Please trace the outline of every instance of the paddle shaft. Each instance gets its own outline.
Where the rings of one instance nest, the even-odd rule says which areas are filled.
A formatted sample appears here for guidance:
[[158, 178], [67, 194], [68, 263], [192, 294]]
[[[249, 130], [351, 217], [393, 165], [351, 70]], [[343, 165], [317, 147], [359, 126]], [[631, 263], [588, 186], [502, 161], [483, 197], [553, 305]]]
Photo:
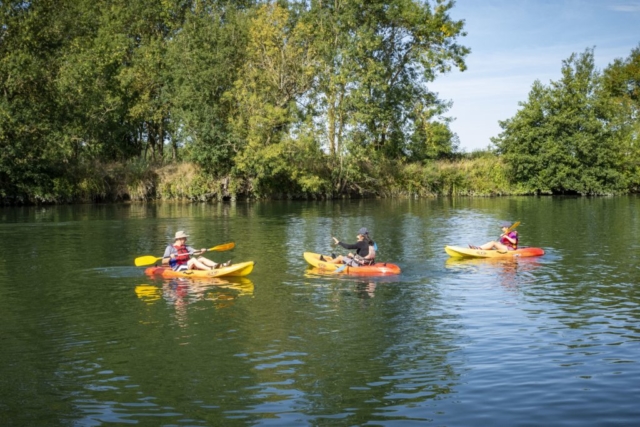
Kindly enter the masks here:
[[[499, 236], [498, 240], [502, 240], [501, 239], [504, 235], [505, 237], [512, 231], [517, 227], [520, 225], [520, 221], [517, 221], [508, 228], [504, 233]], [[500, 251], [498, 252], [503, 253], [505, 252], [500, 252]]]
[[[236, 246], [234, 242], [224, 244], [218, 245], [210, 248], [192, 252], [194, 253], [189, 253], [189, 256], [199, 255], [205, 252], [210, 251], [224, 251], [232, 249]], [[140, 266], [152, 264], [159, 260], [166, 259], [163, 257], [157, 257], [149, 255], [136, 258], [134, 262], [136, 266]]]
[[342, 266], [338, 268], [334, 271], [333, 270], [333, 274], [339, 273], [343, 271], [347, 266], [347, 264], [343, 264]]
[[508, 228], [504, 233], [500, 235], [500, 238], [506, 235], [512, 231], [520, 225], [520, 221], [517, 221]]

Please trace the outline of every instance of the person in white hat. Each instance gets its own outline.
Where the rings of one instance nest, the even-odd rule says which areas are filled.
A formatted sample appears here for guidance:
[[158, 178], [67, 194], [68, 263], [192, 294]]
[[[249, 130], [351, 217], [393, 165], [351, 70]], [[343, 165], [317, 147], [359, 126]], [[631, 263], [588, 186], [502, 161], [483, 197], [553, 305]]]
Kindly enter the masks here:
[[197, 252], [193, 247], [185, 245], [189, 236], [183, 231], [179, 231], [175, 233], [174, 243], [166, 247], [162, 260], [164, 265], [169, 265], [174, 271], [181, 271], [193, 269], [196, 270], [209, 270], [221, 267], [225, 267], [230, 265], [231, 261], [221, 264], [212, 261], [202, 256], [196, 258], [192, 256], [198, 253], [204, 253], [207, 249], [202, 249]]

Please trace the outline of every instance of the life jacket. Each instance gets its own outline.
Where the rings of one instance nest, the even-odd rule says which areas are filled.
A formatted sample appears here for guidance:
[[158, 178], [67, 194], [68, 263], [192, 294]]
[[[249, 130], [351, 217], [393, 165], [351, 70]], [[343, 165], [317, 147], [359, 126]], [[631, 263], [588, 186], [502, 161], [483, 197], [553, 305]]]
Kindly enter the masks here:
[[363, 257], [359, 255], [355, 255], [354, 258], [360, 265], [373, 265], [375, 262], [375, 251], [374, 246], [369, 246], [369, 253], [367, 256], [373, 255], [373, 257], [368, 259], [366, 259]]
[[515, 243], [513, 243], [506, 238], [507, 237], [502, 237], [499, 242], [509, 247], [510, 249], [515, 250], [517, 249], [518, 241], [518, 235], [516, 231], [512, 231], [507, 235], [511, 238], [515, 240]]
[[176, 248], [177, 254], [175, 259], [176, 265], [178, 265], [187, 264], [190, 258], [190, 255], [188, 250], [186, 246], [184, 245], [180, 245], [182, 246], [174, 246], [175, 250]]

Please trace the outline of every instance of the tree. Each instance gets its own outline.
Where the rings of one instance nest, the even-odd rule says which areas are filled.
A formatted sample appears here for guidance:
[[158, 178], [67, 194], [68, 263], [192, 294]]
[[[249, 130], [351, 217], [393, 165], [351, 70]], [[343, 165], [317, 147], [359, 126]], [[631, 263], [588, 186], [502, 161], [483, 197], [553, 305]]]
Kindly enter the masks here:
[[428, 89], [428, 85], [438, 74], [447, 72], [454, 66], [465, 70], [464, 58], [470, 50], [456, 43], [457, 38], [466, 34], [462, 31], [464, 22], [451, 20], [447, 12], [454, 6], [452, 1], [438, 1], [374, 0], [366, 2], [348, 2], [317, 0], [310, 2], [311, 6], [308, 16], [316, 25], [315, 43], [323, 58], [314, 90], [309, 96], [320, 107], [319, 114], [325, 117], [321, 122], [327, 124], [327, 145], [331, 155], [341, 154], [343, 140], [347, 140], [393, 158], [405, 156], [407, 142], [424, 122], [434, 116], [433, 111], [443, 112], [445, 106]]
[[59, 64], [58, 51], [64, 43], [64, 20], [56, 2], [43, 0], [38, 2], [8, 1], [0, 2], [0, 199], [15, 201], [25, 201], [31, 198], [47, 199], [53, 189], [52, 182], [64, 171], [62, 162], [63, 158], [55, 148], [57, 144], [55, 137], [59, 132], [59, 111], [54, 82]]
[[493, 140], [509, 165], [513, 180], [524, 185], [534, 192], [565, 194], [576, 193], [585, 195], [608, 194], [626, 191], [627, 185], [624, 173], [625, 161], [620, 145], [620, 140], [611, 124], [615, 118], [601, 89], [601, 74], [595, 69], [592, 49], [587, 49], [582, 55], [573, 54], [563, 62], [561, 79], [546, 87], [536, 80], [529, 94], [528, 102], [520, 103], [521, 108], [513, 118], [500, 122], [503, 132]]
[[176, 137], [185, 147], [186, 154], [184, 158], [195, 162], [207, 172], [222, 175], [230, 173], [233, 156], [243, 148], [243, 141], [230, 130], [231, 116], [235, 103], [229, 94], [245, 60], [248, 28], [248, 19], [245, 12], [229, 5], [220, 5], [212, 4], [204, 8], [200, 2], [198, 7], [187, 13], [182, 30], [171, 43], [168, 53], [171, 81], [169, 92], [173, 120], [177, 131]]
[[[313, 82], [317, 55], [310, 41], [314, 28], [310, 23], [300, 20], [287, 9], [276, 3], [269, 3], [257, 8], [250, 24], [245, 62], [230, 94], [237, 108], [232, 119], [235, 136], [247, 143], [235, 158], [235, 172], [255, 181], [255, 188], [261, 192], [267, 188], [278, 191], [293, 183], [298, 172], [290, 156], [295, 155], [294, 145], [286, 142], [295, 125], [300, 125], [300, 112], [297, 102], [310, 89]], [[302, 152], [308, 152], [306, 145]]]
[[114, 5], [110, 8], [90, 0], [69, 1], [65, 7], [67, 18], [71, 20], [66, 33], [71, 42], [57, 53], [61, 59], [59, 72], [55, 82], [61, 111], [63, 114], [59, 148], [69, 162], [119, 161], [140, 155], [142, 144], [136, 123], [130, 120], [128, 107], [133, 101], [132, 94], [120, 84], [119, 77], [129, 60], [133, 45], [132, 40], [114, 19], [114, 11], [119, 9]]
[[609, 98], [609, 108], [615, 112], [616, 121], [611, 123], [620, 139], [624, 157], [627, 161], [629, 177], [636, 190], [640, 189], [640, 46], [637, 46], [626, 59], [617, 59], [604, 70], [603, 77], [603, 90]]

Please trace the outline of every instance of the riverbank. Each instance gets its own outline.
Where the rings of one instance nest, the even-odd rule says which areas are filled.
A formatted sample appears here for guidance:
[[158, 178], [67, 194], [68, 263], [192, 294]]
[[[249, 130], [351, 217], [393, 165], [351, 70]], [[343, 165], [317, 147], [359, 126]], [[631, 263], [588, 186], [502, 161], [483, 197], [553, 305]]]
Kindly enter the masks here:
[[333, 169], [328, 161], [323, 169], [317, 169], [313, 175], [300, 172], [298, 176], [279, 176], [268, 186], [254, 178], [230, 174], [220, 177], [210, 176], [193, 163], [187, 162], [160, 164], [134, 162], [108, 165], [95, 164], [75, 171], [69, 178], [55, 178], [47, 191], [38, 188], [17, 197], [4, 197], [4, 205], [56, 204], [133, 201], [168, 200], [194, 201], [312, 199], [358, 198], [433, 197], [444, 196], [477, 196], [482, 197], [533, 194], [509, 182], [506, 166], [500, 158], [494, 155], [483, 155], [475, 158], [431, 162], [424, 164], [389, 161], [374, 165], [364, 162], [345, 170]]

